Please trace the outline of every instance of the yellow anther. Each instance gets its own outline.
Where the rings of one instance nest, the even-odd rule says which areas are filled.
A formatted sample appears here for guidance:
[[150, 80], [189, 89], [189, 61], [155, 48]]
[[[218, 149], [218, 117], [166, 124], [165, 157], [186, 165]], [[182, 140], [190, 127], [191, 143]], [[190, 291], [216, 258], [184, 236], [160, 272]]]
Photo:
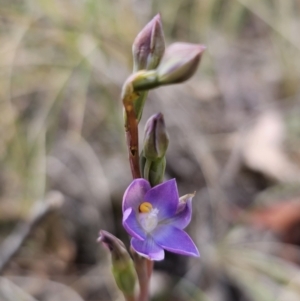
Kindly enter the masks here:
[[147, 213], [151, 211], [152, 207], [151, 203], [147, 202], [143, 202], [139, 207], [139, 212], [143, 213]]

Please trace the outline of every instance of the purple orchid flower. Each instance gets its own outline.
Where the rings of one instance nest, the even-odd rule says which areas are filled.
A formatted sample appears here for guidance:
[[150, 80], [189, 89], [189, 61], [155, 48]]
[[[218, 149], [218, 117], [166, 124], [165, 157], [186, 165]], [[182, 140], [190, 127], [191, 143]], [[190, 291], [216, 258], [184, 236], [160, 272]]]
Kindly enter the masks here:
[[164, 260], [164, 249], [171, 252], [190, 256], [199, 257], [199, 253], [193, 241], [183, 229], [188, 225], [191, 219], [192, 209], [191, 203], [193, 194], [181, 201], [179, 199], [177, 185], [175, 179], [170, 180], [151, 188], [149, 182], [140, 178], [133, 181], [126, 190], [123, 199], [123, 225], [127, 232], [132, 236], [131, 243], [132, 248], [140, 255], [152, 260]]

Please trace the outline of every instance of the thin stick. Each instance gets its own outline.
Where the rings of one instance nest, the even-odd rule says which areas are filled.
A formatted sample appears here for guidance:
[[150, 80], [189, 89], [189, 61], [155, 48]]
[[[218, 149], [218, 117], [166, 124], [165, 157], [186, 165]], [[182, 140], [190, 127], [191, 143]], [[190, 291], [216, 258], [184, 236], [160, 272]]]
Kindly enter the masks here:
[[63, 197], [61, 193], [54, 191], [56, 192], [51, 192], [47, 195], [45, 200], [39, 201], [35, 203], [30, 212], [28, 218], [27, 222], [20, 222], [9, 236], [5, 239], [0, 248], [0, 274], [13, 257], [20, 249], [21, 247], [32, 232], [34, 228], [52, 212], [60, 208], [63, 202]]

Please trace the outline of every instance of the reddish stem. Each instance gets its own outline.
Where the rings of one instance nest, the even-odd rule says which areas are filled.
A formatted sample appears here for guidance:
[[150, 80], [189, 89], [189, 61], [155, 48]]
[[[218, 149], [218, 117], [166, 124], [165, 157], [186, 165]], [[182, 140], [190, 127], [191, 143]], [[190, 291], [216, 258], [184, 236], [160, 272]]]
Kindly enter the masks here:
[[154, 263], [154, 261], [148, 260], [147, 261], [147, 272], [149, 280], [150, 280], [152, 274]]
[[135, 115], [133, 104], [133, 101], [139, 96], [133, 92], [124, 94], [123, 101], [126, 115], [125, 122], [125, 128], [127, 144], [128, 149], [130, 166], [133, 178], [141, 178], [139, 162], [139, 156], [138, 133], [138, 122]]
[[[138, 131], [138, 121], [135, 114], [134, 109], [133, 102], [140, 96], [133, 91], [130, 81], [124, 84], [122, 98], [125, 111], [125, 127], [127, 146], [128, 147], [129, 159], [133, 179], [141, 178], [139, 159]], [[153, 262], [147, 259], [142, 257], [132, 250], [136, 272], [137, 272], [140, 289], [140, 291], [137, 301], [148, 301], [149, 295], [149, 283], [153, 268]]]
[[133, 257], [134, 263], [138, 278], [139, 284], [140, 289], [139, 294], [137, 301], [148, 301], [149, 297], [149, 283], [153, 268], [153, 261], [151, 261], [143, 257], [138, 254], [131, 248], [131, 252]]

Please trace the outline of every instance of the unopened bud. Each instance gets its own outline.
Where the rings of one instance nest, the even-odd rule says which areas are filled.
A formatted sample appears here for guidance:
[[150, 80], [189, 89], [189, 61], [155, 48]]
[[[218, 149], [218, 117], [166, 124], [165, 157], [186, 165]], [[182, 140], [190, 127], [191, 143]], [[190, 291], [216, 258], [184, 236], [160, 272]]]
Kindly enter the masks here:
[[124, 243], [113, 235], [106, 231], [101, 230], [99, 234], [100, 234], [98, 241], [101, 242], [110, 250], [112, 259], [112, 272], [118, 287], [125, 295], [131, 295], [133, 294], [137, 276], [134, 267], [133, 262], [130, 256], [125, 247]]
[[164, 178], [165, 171], [166, 165], [166, 158], [164, 157], [162, 158], [151, 162], [148, 179], [152, 187], [153, 187], [163, 182]]
[[166, 50], [162, 60], [157, 70], [160, 85], [164, 85], [178, 83], [185, 81], [191, 77], [194, 74], [198, 67], [202, 54], [206, 47], [202, 45], [178, 42], [170, 45]]
[[167, 133], [163, 115], [159, 113], [150, 117], [147, 122], [145, 126], [145, 136], [144, 141], [143, 154], [146, 159], [154, 160], [162, 158], [165, 154], [169, 143], [169, 138]]
[[134, 71], [145, 69], [149, 70], [157, 67], [164, 53], [165, 49], [165, 42], [164, 37], [160, 15], [158, 13], [140, 32], [135, 39], [132, 48], [134, 64]]

